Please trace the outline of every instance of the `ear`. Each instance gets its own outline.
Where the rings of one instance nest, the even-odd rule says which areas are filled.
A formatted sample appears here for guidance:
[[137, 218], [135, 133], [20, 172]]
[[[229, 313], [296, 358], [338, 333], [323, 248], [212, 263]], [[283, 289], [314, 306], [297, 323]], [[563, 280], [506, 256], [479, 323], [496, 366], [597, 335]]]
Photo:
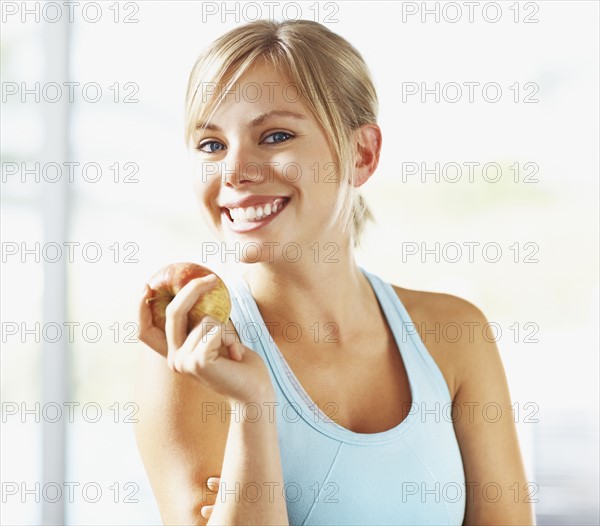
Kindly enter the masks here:
[[382, 136], [380, 128], [377, 124], [372, 123], [363, 125], [355, 131], [356, 157], [354, 187], [360, 187], [366, 182], [375, 171], [378, 166], [382, 143]]

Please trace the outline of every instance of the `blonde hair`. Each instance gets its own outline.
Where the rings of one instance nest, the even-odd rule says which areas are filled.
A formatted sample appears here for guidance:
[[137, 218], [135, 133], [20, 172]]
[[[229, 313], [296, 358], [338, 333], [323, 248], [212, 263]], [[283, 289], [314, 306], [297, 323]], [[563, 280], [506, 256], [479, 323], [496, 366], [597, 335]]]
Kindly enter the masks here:
[[[220, 37], [200, 54], [190, 73], [185, 104], [185, 142], [190, 147], [198, 122], [207, 122], [227, 93], [244, 72], [259, 60], [267, 60], [293, 83], [314, 117], [324, 130], [336, 159], [340, 186], [330, 227], [338, 218], [345, 232], [349, 233], [354, 246], [358, 246], [365, 222], [373, 217], [360, 191], [352, 185], [355, 169], [355, 130], [365, 124], [376, 122], [378, 106], [377, 95], [367, 67], [359, 52], [346, 40], [319, 23], [307, 20], [291, 20], [280, 22], [260, 20], [233, 29]], [[215, 85], [221, 88], [215, 91]]]

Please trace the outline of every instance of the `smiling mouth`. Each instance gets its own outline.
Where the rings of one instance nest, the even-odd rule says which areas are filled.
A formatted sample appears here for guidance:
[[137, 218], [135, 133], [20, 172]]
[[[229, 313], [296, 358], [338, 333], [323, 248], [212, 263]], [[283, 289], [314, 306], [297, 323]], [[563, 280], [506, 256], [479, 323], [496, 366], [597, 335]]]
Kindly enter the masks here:
[[244, 224], [259, 223], [267, 219], [271, 219], [280, 213], [291, 199], [287, 197], [281, 197], [267, 202], [252, 206], [236, 208], [224, 208], [222, 209], [233, 224]]

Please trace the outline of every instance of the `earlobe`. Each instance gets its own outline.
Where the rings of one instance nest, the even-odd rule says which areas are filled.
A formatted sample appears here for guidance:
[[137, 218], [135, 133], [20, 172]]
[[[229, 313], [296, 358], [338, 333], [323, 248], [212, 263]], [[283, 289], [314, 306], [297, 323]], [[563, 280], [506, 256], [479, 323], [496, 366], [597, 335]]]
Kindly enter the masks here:
[[380, 128], [376, 123], [362, 125], [356, 132], [356, 158], [354, 182], [353, 183], [355, 187], [360, 187], [368, 180], [375, 171], [378, 166], [382, 142], [382, 136]]

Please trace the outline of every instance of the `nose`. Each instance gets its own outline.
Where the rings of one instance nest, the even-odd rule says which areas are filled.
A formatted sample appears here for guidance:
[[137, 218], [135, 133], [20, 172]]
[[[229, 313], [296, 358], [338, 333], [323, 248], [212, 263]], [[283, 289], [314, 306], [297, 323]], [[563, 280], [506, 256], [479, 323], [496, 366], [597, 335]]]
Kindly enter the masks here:
[[265, 168], [252, 153], [251, 148], [242, 144], [230, 145], [230, 146], [224, 159], [221, 166], [221, 181], [223, 185], [235, 187], [245, 185], [262, 183], [265, 179]]

